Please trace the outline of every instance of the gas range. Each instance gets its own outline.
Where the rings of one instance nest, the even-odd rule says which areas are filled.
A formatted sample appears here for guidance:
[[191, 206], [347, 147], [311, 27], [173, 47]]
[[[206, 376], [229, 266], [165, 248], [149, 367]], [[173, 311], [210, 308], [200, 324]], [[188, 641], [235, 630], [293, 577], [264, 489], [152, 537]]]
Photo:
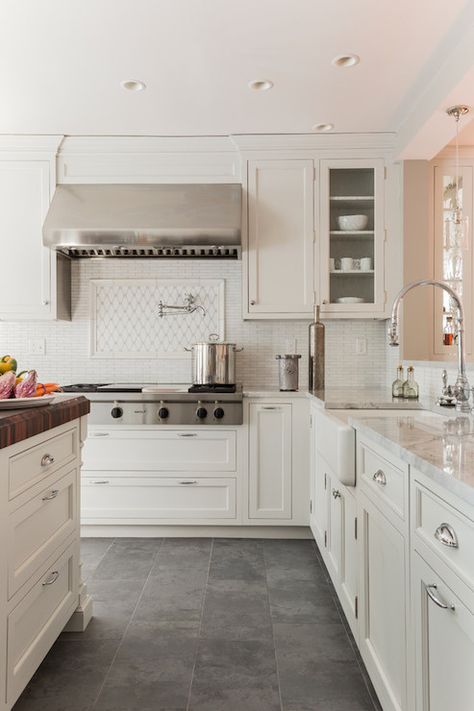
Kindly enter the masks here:
[[89, 421], [91, 425], [211, 425], [222, 426], [243, 424], [243, 397], [241, 385], [229, 386], [192, 386], [180, 384], [127, 383], [107, 384], [76, 384], [64, 387], [63, 391], [83, 394], [91, 401]]

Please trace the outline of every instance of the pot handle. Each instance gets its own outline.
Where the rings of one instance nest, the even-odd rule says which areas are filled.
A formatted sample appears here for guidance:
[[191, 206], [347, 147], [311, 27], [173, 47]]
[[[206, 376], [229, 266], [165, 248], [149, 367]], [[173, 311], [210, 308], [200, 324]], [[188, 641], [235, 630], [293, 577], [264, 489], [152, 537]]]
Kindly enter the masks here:
[[244, 347], [234, 347], [234, 352], [240, 352], [244, 350]]
[[190, 348], [184, 347], [184, 350], [188, 352], [192, 352], [193, 348]]
[[215, 333], [210, 333], [208, 339], [209, 337], [209, 342], [218, 342], [220, 337], [219, 334]]

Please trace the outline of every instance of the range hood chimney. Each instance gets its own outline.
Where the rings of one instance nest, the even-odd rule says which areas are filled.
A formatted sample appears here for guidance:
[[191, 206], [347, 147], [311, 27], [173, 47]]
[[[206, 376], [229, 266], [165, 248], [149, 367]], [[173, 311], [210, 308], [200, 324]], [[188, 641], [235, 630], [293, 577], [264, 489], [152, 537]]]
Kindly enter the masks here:
[[43, 226], [43, 240], [45, 245], [72, 258], [99, 257], [240, 258], [241, 236], [241, 184], [78, 184], [74, 185], [58, 185]]

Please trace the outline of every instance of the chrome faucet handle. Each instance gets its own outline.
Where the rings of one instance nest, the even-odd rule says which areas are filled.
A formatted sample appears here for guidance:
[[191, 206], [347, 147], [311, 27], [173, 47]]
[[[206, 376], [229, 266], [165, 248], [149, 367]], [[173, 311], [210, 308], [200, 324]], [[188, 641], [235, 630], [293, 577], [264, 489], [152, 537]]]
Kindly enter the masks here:
[[442, 375], [443, 391], [443, 395], [448, 394], [448, 377], [447, 370], [443, 368]]

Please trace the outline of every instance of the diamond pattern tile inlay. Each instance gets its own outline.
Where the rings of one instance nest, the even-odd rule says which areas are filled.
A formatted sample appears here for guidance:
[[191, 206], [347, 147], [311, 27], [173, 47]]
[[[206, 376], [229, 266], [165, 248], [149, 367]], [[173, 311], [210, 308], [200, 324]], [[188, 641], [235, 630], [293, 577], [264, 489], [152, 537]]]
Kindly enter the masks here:
[[[194, 281], [166, 280], [100, 279], [91, 281], [91, 356], [124, 358], [133, 357], [185, 357], [184, 347], [188, 347], [193, 343], [208, 339], [210, 334], [215, 333], [224, 339], [224, 280], [211, 279]], [[161, 299], [166, 305], [183, 305], [186, 293], [191, 293], [205, 310], [205, 316], [200, 309], [192, 313], [180, 313], [158, 317], [158, 305]]]

